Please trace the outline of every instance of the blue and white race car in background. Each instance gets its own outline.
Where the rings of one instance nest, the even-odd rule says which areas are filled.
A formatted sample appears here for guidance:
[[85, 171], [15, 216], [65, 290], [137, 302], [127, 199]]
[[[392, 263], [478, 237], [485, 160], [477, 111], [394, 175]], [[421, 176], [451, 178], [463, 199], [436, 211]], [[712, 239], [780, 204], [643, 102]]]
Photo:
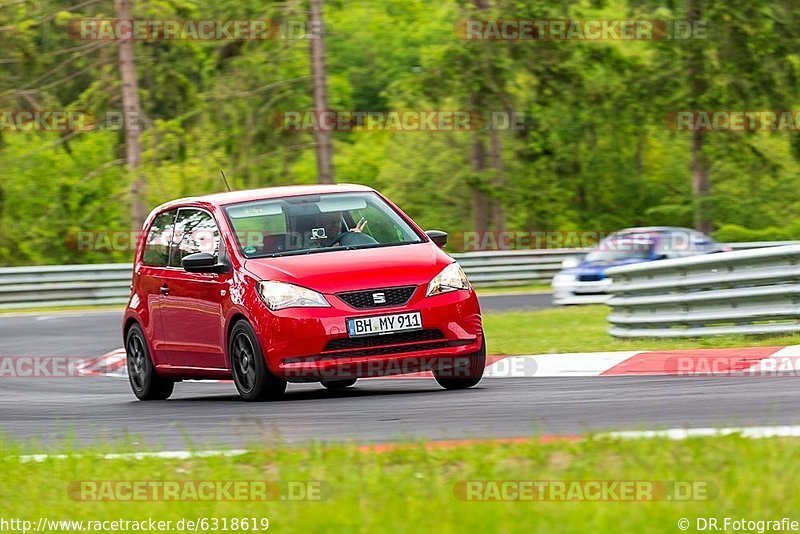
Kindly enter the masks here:
[[554, 276], [552, 281], [553, 293], [553, 303], [557, 305], [603, 303], [608, 299], [608, 289], [612, 280], [605, 275], [606, 270], [612, 267], [629, 264], [721, 252], [727, 249], [703, 233], [691, 229], [676, 227], [642, 227], [621, 230], [612, 234], [603, 240], [582, 259], [569, 258], [564, 261], [564, 269]]

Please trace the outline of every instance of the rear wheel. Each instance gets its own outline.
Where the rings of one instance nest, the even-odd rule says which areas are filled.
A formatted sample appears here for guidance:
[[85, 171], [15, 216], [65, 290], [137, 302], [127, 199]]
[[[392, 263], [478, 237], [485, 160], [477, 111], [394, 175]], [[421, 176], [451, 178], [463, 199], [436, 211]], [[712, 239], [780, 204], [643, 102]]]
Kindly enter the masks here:
[[434, 376], [439, 385], [446, 389], [451, 390], [464, 389], [472, 387], [478, 384], [482, 378], [486, 363], [486, 351], [485, 338], [483, 338], [482, 344], [480, 350], [466, 357], [466, 363], [453, 369], [443, 370], [433, 369]]
[[229, 351], [234, 382], [241, 398], [247, 401], [253, 401], [274, 400], [282, 397], [287, 385], [286, 381], [269, 372], [263, 354], [252, 326], [246, 320], [240, 320], [233, 328], [230, 338]]
[[357, 379], [341, 379], [343, 380], [322, 381], [323, 386], [330, 390], [341, 390], [349, 387], [354, 385], [357, 381]]
[[134, 324], [130, 329], [126, 337], [127, 370], [132, 390], [138, 399], [143, 401], [154, 400], [164, 400], [170, 397], [174, 389], [174, 381], [158, 375], [153, 364], [143, 332], [138, 324]]

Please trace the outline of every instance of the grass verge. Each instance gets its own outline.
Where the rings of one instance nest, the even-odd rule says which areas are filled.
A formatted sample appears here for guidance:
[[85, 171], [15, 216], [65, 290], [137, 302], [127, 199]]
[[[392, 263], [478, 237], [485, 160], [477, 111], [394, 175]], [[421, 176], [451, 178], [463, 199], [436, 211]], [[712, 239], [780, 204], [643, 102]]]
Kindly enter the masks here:
[[493, 354], [533, 354], [608, 351], [715, 348], [757, 346], [780, 346], [800, 344], [800, 335], [774, 336], [719, 336], [700, 338], [666, 340], [652, 339], [625, 340], [613, 338], [607, 333], [608, 325], [606, 318], [609, 313], [608, 306], [597, 305], [593, 306], [564, 307], [528, 312], [491, 313], [483, 314], [489, 352]]
[[36, 315], [57, 312], [78, 312], [87, 311], [92, 312], [96, 311], [100, 312], [107, 311], [117, 311], [124, 312], [126, 305], [102, 305], [80, 306], [50, 306], [38, 308], [13, 308], [0, 310], [0, 317], [4, 315]]
[[[18, 453], [13, 446], [3, 444], [0, 465], [4, 482], [0, 487], [0, 518], [19, 518], [37, 522], [40, 517], [56, 520], [145, 520], [269, 518], [270, 530], [281, 532], [432, 532], [523, 532], [678, 532], [678, 520], [688, 518], [695, 532], [696, 517], [771, 519], [790, 518], [800, 505], [800, 494], [796, 490], [800, 467], [795, 460], [800, 452], [800, 441], [793, 439], [751, 440], [730, 436], [671, 441], [661, 439], [618, 441], [600, 439], [569, 443], [480, 443], [458, 447], [428, 450], [421, 444], [385, 452], [365, 452], [354, 445], [342, 446], [316, 445], [305, 448], [276, 447], [237, 457], [196, 458], [188, 460], [98, 460], [86, 457], [23, 463], [6, 455]], [[226, 501], [109, 501], [103, 502], [72, 500], [69, 492], [70, 484], [79, 481], [118, 481], [122, 480], [173, 481], [323, 481], [331, 496], [325, 501], [286, 501], [256, 502]], [[463, 481], [533, 480], [544, 481], [681, 481], [702, 484], [709, 492], [696, 494], [688, 500], [585, 502], [476, 502], [457, 497], [453, 487]]]
[[479, 286], [475, 287], [475, 290], [479, 296], [487, 295], [511, 293], [535, 293], [552, 292], [552, 287], [548, 284], [524, 284], [522, 285], [508, 285], [486, 286]]

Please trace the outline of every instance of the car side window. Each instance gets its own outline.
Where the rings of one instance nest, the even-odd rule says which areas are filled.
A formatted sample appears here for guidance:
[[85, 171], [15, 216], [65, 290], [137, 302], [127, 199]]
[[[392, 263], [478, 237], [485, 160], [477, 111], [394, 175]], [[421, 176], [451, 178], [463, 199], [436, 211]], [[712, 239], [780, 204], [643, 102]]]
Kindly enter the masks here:
[[689, 257], [710, 252], [713, 248], [713, 242], [708, 238], [702, 234], [691, 232], [693, 233], [680, 233], [670, 234], [663, 237], [657, 251], [658, 253], [666, 255], [667, 258], [680, 258]]
[[175, 225], [175, 229], [172, 241], [173, 245], [170, 262], [170, 266], [181, 267], [181, 260], [188, 255], [200, 252], [206, 252], [218, 258], [219, 254], [220, 234], [214, 218], [207, 212], [197, 209], [185, 208], [179, 210]]
[[173, 225], [177, 210], [171, 210], [158, 215], [154, 220], [148, 232], [144, 246], [142, 261], [144, 265], [159, 267], [167, 267], [169, 259], [170, 244], [172, 240], [173, 230]]

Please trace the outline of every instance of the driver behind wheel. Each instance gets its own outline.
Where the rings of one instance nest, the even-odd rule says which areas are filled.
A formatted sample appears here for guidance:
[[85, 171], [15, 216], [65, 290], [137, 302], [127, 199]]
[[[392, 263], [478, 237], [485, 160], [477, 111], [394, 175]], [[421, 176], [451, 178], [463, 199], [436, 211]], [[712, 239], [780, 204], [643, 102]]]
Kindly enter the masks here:
[[317, 217], [315, 217], [315, 227], [311, 229], [311, 233], [310, 240], [314, 248], [318, 248], [340, 246], [351, 246], [377, 243], [377, 241], [370, 236], [363, 233], [368, 221], [362, 218], [352, 229], [348, 227], [342, 212], [336, 212], [322, 213]]

